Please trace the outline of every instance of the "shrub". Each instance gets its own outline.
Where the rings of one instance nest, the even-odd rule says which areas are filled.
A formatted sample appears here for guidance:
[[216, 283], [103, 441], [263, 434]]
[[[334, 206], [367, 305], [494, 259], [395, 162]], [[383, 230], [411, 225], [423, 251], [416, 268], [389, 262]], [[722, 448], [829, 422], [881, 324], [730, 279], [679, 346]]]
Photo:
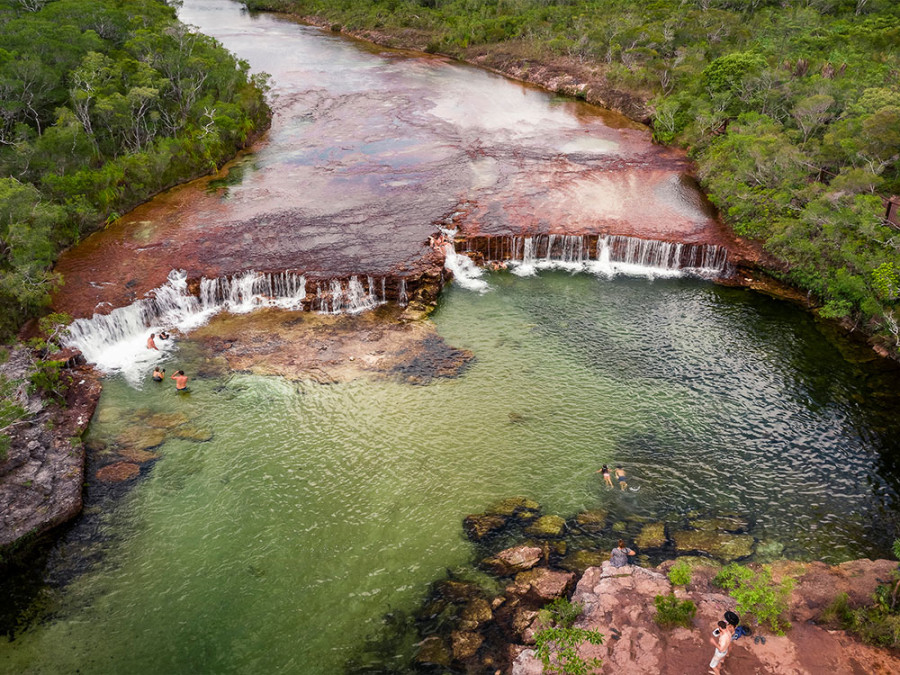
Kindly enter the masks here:
[[586, 675], [602, 665], [600, 658], [594, 658], [587, 661], [580, 657], [577, 652], [578, 646], [585, 642], [598, 645], [603, 643], [603, 635], [597, 631], [572, 627], [583, 608], [581, 604], [569, 602], [566, 598], [557, 598], [542, 609], [539, 616], [542, 623], [551, 627], [540, 630], [535, 635], [535, 654], [543, 662], [543, 672], [567, 675]]
[[690, 600], [681, 601], [672, 594], [666, 596], [658, 594], [655, 598], [655, 602], [657, 613], [654, 619], [662, 628], [673, 628], [677, 626], [682, 626], [686, 628], [691, 628], [693, 624], [692, 622], [697, 610], [695, 604]]
[[671, 567], [668, 573], [668, 578], [673, 585], [685, 585], [685, 586], [691, 582], [692, 574], [690, 565], [684, 561], [679, 561]]
[[30, 378], [29, 393], [41, 393], [60, 400], [64, 398], [67, 387], [61, 373], [62, 366], [64, 365], [64, 361], [46, 360], [37, 360], [35, 364], [35, 370], [31, 373]]
[[764, 567], [757, 573], [749, 568], [732, 563], [721, 570], [713, 580], [713, 583], [728, 591], [731, 596], [737, 600], [737, 612], [752, 614], [760, 625], [766, 625], [776, 634], [783, 635], [785, 630], [790, 628], [790, 623], [782, 618], [782, 614], [787, 610], [787, 601], [794, 584], [793, 579], [784, 579], [780, 585], [773, 584], [771, 569]]

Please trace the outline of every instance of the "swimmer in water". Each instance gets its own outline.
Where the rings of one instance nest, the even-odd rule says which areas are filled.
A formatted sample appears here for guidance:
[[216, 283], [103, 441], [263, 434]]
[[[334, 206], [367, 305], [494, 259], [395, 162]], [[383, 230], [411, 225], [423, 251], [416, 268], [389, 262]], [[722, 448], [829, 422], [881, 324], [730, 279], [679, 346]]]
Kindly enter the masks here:
[[152, 377], [153, 381], [158, 382], [162, 382], [165, 376], [165, 369], [157, 366], [154, 370]]
[[155, 343], [154, 339], [156, 335], [152, 332], [147, 341], [147, 348], [150, 349], [158, 350], [158, 348]]
[[622, 467], [617, 465], [615, 471], [615, 476], [619, 483], [621, 491], [625, 491], [628, 486], [627, 484], [626, 473]]
[[183, 392], [187, 391], [187, 385], [188, 377], [185, 375], [183, 370], [179, 370], [170, 378], [175, 380], [176, 386], [176, 391]]
[[610, 471], [608, 465], [604, 464], [601, 468], [597, 473], [601, 473], [605, 482], [609, 487], [613, 487], [613, 483], [612, 483]]
[[162, 340], [168, 340], [170, 336], [167, 332], [163, 331], [164, 332], [159, 333], [158, 337]]

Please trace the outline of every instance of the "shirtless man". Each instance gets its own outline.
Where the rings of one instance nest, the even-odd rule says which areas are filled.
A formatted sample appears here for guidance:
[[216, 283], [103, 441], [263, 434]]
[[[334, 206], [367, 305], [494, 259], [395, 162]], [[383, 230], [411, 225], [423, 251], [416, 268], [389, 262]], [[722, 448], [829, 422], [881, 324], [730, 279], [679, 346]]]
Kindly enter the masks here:
[[734, 632], [734, 627], [724, 621], [718, 621], [718, 637], [710, 638], [710, 642], [715, 648], [715, 653], [709, 665], [709, 672], [715, 675], [720, 675], [721, 663], [727, 655], [731, 645]]
[[621, 490], [623, 491], [627, 489], [627, 484], [626, 473], [624, 469], [620, 466], [616, 466], [615, 471], [615, 475], [619, 483]]
[[155, 338], [155, 334], [153, 333], [152, 332], [147, 341], [147, 348], [150, 349], [158, 350], [158, 347], [156, 346], [154, 338]]
[[187, 385], [188, 377], [185, 375], [183, 370], [179, 370], [170, 378], [175, 380], [176, 386], [176, 390], [182, 392], [187, 391]]

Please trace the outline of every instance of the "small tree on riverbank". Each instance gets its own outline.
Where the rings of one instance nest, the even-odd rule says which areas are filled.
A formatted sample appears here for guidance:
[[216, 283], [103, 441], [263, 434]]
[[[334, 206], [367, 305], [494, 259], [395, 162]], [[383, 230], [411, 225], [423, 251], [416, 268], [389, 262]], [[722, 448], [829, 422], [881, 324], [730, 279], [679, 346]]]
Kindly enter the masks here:
[[573, 624], [582, 611], [580, 604], [570, 602], [564, 598], [558, 598], [540, 612], [541, 623], [552, 623], [551, 627], [540, 630], [535, 635], [535, 655], [542, 660], [544, 673], [557, 673], [561, 675], [585, 675], [593, 672], [603, 664], [599, 658], [585, 660], [578, 655], [577, 647], [585, 642], [596, 645], [602, 644], [604, 635], [594, 630], [575, 628]]

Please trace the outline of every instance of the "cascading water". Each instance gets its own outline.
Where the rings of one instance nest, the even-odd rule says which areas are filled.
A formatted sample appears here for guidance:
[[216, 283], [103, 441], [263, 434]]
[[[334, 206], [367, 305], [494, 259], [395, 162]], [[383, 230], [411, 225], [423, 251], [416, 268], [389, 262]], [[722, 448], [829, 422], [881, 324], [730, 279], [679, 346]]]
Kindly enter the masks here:
[[610, 236], [598, 237], [594, 248], [591, 244], [592, 237], [585, 235], [539, 235], [534, 237], [509, 237], [510, 241], [499, 248], [511, 251], [513, 257], [508, 261], [514, 273], [520, 276], [531, 276], [541, 269], [564, 269], [575, 272], [584, 271], [608, 277], [619, 275], [654, 277], [676, 277], [690, 275], [711, 278], [725, 276], [729, 273], [727, 248], [714, 245], [695, 245], [642, 239], [623, 236]]
[[445, 259], [444, 266], [448, 271], [452, 272], [455, 282], [464, 288], [480, 292], [486, 292], [490, 287], [481, 277], [484, 271], [480, 268], [467, 256], [456, 254], [453, 238], [455, 231], [445, 231], [450, 240], [444, 246]]
[[[151, 333], [157, 333], [164, 329], [186, 333], [208, 321], [217, 312], [244, 313], [263, 307], [276, 307], [291, 310], [303, 310], [307, 300], [305, 276], [290, 272], [267, 274], [249, 271], [238, 276], [200, 280], [199, 296], [193, 295], [188, 288], [186, 272], [173, 270], [164, 285], [150, 292], [148, 296], [126, 307], [118, 308], [105, 315], [96, 314], [90, 319], [77, 319], [69, 328], [66, 345], [79, 349], [87, 360], [106, 373], [120, 372], [135, 386], [164, 354], [172, 350], [174, 341], [155, 340], [160, 352], [147, 348], [147, 339]], [[367, 277], [368, 291], [356, 275], [345, 282], [337, 279], [330, 280], [327, 289], [317, 284], [317, 295], [311, 304], [315, 309], [328, 313], [356, 313], [373, 308], [385, 302], [385, 279], [381, 280], [382, 294], [378, 296], [374, 277]]]

